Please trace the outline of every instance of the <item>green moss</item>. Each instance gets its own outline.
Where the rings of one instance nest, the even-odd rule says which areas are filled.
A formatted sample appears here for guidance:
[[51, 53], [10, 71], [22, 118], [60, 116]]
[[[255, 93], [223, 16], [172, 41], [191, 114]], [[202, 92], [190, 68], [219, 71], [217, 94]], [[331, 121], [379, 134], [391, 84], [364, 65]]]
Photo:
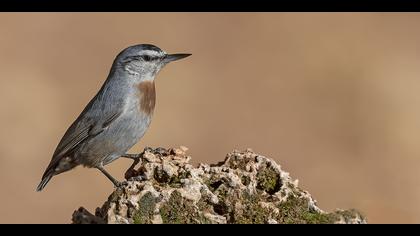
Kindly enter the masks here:
[[257, 188], [266, 192], [270, 194], [273, 194], [281, 189], [281, 181], [279, 173], [278, 173], [271, 167], [267, 167], [267, 168], [260, 170], [257, 175]]
[[259, 204], [259, 200], [257, 196], [254, 195], [244, 194], [242, 203], [243, 207], [242, 206], [241, 212], [237, 209], [234, 214], [232, 219], [229, 219], [234, 222], [232, 223], [243, 224], [262, 224], [267, 223], [268, 220], [270, 216], [270, 210], [267, 208], [263, 207]]
[[[247, 224], [267, 224], [269, 219], [275, 219], [278, 223], [289, 224], [328, 224], [336, 222], [343, 216], [346, 222], [361, 214], [354, 210], [338, 211], [331, 213], [320, 213], [310, 209], [308, 201], [306, 198], [299, 197], [296, 189], [292, 191], [286, 201], [276, 205], [279, 211], [277, 213], [271, 209], [258, 204], [266, 201], [261, 194], [249, 194], [245, 191], [239, 196], [232, 194], [224, 184], [221, 184], [215, 192], [219, 199], [219, 204], [212, 205], [204, 196], [196, 205], [190, 200], [183, 198], [179, 191], [172, 192], [168, 201], [161, 206], [160, 213], [163, 223], [168, 224], [182, 224], [211, 223], [207, 218], [203, 216], [204, 212], [214, 213], [226, 217], [228, 223]], [[156, 205], [156, 200], [151, 193], [147, 193], [139, 200], [140, 209], [134, 213], [133, 219], [135, 224], [151, 223]], [[242, 207], [235, 208], [239, 202]]]
[[336, 218], [333, 215], [329, 214], [325, 214], [314, 212], [307, 212], [303, 214], [303, 219], [304, 219], [306, 224], [330, 224], [334, 223]]
[[139, 210], [134, 213], [133, 219], [135, 224], [150, 224], [154, 214], [154, 210], [156, 205], [156, 200], [152, 193], [151, 192], [147, 192], [139, 201]]
[[190, 224], [205, 223], [209, 223], [207, 219], [200, 214], [199, 214], [198, 210], [194, 205], [192, 201], [183, 198], [179, 192], [175, 190], [171, 195], [169, 200], [167, 203], [163, 204], [160, 210], [161, 218], [162, 216], [163, 223], [168, 224]]
[[279, 223], [292, 224], [327, 224], [336, 222], [336, 217], [331, 214], [324, 214], [309, 210], [308, 199], [301, 198], [291, 195], [286, 202], [284, 202], [278, 205], [279, 210], [279, 214], [276, 218]]
[[208, 200], [203, 197], [202, 196], [198, 202], [197, 201], [197, 206], [200, 211], [205, 212], [203, 211], [210, 212], [211, 212], [212, 208], [211, 210], [211, 205]]
[[276, 213], [272, 210], [259, 204], [262, 200], [260, 195], [254, 195], [244, 194], [242, 197], [242, 209], [235, 211], [232, 219], [228, 220], [232, 223], [245, 224], [267, 224], [269, 219], [275, 219], [278, 223], [289, 224], [325, 224], [337, 222], [337, 217], [333, 214], [324, 214], [309, 210], [308, 199], [300, 198], [294, 195], [291, 195], [286, 202], [278, 204], [279, 213]]

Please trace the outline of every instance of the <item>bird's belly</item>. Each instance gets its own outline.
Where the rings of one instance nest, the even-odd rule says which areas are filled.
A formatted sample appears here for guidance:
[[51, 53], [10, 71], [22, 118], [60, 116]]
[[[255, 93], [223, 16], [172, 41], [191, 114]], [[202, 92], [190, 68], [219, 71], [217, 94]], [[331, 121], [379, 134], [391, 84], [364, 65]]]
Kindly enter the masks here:
[[106, 165], [117, 159], [124, 154], [141, 139], [149, 127], [151, 120], [151, 116], [146, 116], [137, 112], [126, 112], [117, 119], [106, 129], [88, 142], [86, 144], [83, 149], [85, 153], [79, 159], [82, 165], [92, 167], [100, 165], [98, 164]]

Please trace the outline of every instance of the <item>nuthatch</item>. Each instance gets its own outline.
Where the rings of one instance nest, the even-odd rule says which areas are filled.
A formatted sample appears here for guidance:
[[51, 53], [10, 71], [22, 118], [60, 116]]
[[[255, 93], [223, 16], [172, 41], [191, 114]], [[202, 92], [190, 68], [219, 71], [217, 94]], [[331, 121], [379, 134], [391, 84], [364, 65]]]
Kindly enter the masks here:
[[158, 72], [168, 63], [192, 55], [190, 54], [168, 54], [156, 46], [148, 44], [141, 44], [128, 47], [118, 54], [114, 61], [107, 79], [97, 94], [87, 105], [79, 116], [68, 129], [62, 138], [57, 147], [36, 191], [41, 191], [53, 176], [70, 170], [79, 165], [91, 168], [97, 168], [118, 187], [122, 184], [113, 178], [103, 167], [120, 157], [135, 158], [135, 155], [125, 153], [141, 139], [150, 125], [155, 105], [156, 96], [154, 80]]

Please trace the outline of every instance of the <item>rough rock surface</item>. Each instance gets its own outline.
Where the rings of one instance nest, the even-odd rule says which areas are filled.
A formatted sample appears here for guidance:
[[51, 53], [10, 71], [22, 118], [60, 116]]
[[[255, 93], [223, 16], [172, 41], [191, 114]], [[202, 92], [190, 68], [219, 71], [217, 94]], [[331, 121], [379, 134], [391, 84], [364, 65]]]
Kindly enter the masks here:
[[[330, 213], [325, 212], [318, 208], [315, 201], [309, 193], [299, 188], [297, 180], [293, 181], [287, 172], [283, 171], [277, 163], [266, 157], [255, 153], [249, 149], [243, 152], [235, 151], [227, 155], [224, 161], [213, 165], [201, 164], [196, 168], [189, 163], [190, 157], [186, 155], [187, 148], [183, 147], [169, 150], [161, 148], [156, 149], [146, 148], [142, 154], [141, 163], [136, 163], [126, 172], [126, 184], [122, 187], [115, 190], [101, 208], [97, 208], [94, 216], [82, 207], [73, 213], [72, 223], [117, 223], [128, 224], [191, 223], [205, 223], [227, 224], [234, 223], [273, 224], [290, 223], [294, 224], [305, 223], [366, 223], [365, 218], [355, 210], [340, 210]], [[140, 167], [135, 168], [136, 164]]]

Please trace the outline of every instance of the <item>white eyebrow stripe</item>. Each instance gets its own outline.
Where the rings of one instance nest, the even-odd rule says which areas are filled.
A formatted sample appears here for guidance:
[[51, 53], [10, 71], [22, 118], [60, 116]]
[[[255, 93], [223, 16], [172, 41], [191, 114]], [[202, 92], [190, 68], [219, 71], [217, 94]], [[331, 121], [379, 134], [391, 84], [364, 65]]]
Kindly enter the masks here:
[[156, 57], [161, 56], [162, 56], [162, 54], [164, 53], [153, 50], [143, 50], [140, 55], [147, 55]]

